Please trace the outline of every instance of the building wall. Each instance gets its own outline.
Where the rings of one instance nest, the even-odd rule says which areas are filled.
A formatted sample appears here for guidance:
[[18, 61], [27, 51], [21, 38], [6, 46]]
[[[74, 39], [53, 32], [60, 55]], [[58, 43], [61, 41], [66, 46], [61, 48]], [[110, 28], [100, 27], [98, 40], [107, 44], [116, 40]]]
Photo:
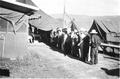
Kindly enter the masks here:
[[6, 36], [6, 38], [5, 43], [6, 41], [5, 46], [5, 50], [4, 57], [11, 58], [18, 57], [19, 56], [23, 56], [27, 51], [27, 33], [17, 33], [16, 35], [13, 33], [8, 33]]
[[[8, 58], [14, 58], [19, 56], [23, 56], [27, 51], [27, 45], [28, 39], [27, 41], [28, 33], [28, 26], [24, 24], [22, 25], [20, 29], [16, 32], [16, 35], [12, 30], [14, 29], [10, 27], [13, 27], [7, 22], [3, 20], [0, 20], [0, 26], [5, 29], [1, 31], [0, 29], [0, 36], [3, 35], [5, 36], [5, 46], [4, 44], [5, 48], [4, 46], [5, 50], [4, 48], [4, 54], [3, 51], [3, 46], [4, 40], [3, 40], [1, 36], [0, 38], [0, 57], [1, 57], [3, 52], [4, 55], [3, 57]], [[5, 30], [9, 29], [8, 30], [8, 31]], [[7, 27], [8, 25], [8, 29]]]

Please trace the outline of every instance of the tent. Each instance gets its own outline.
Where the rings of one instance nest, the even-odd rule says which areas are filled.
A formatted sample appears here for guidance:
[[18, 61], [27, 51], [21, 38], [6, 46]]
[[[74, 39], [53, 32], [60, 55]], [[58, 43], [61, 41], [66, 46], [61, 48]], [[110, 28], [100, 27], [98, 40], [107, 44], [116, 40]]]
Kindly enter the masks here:
[[[60, 27], [60, 25], [59, 21], [58, 21], [45, 13], [41, 10], [38, 11], [33, 14], [35, 15], [30, 16], [29, 23], [30, 26], [37, 28], [38, 33], [37, 34], [39, 34], [41, 38], [41, 41], [45, 42], [49, 42], [50, 35], [50, 31], [53, 29], [58, 28], [56, 27]], [[39, 35], [35, 35], [37, 36]]]
[[[27, 41], [28, 33], [28, 21], [29, 17], [27, 15], [23, 14], [24, 12], [23, 13], [14, 11], [11, 9], [12, 10], [0, 7], [0, 57], [2, 56], [6, 58], [12, 58], [20, 56], [23, 56], [27, 51], [27, 45], [28, 39]], [[3, 51], [3, 44], [4, 46], [4, 54]], [[20, 10], [18, 11], [22, 11], [21, 8], [19, 8]], [[27, 9], [26, 13], [29, 9], [27, 8], [26, 11]], [[4, 35], [5, 39], [3, 37]], [[5, 45], [4, 43], [5, 40]]]
[[[98, 32], [98, 34], [104, 42], [116, 43], [116, 44], [120, 44], [120, 30], [119, 30], [120, 26], [119, 26], [120, 24], [115, 24], [116, 22], [113, 22], [113, 20], [110, 21], [111, 20], [107, 21], [105, 19], [104, 20], [100, 20], [98, 19], [93, 21], [93, 23], [92, 26], [90, 27], [89, 32], [90, 32], [92, 29], [96, 29], [96, 31]], [[117, 22], [117, 23], [119, 23]]]
[[[37, 39], [35, 40], [41, 41], [47, 43], [49, 43], [50, 39], [50, 34], [51, 30], [57, 28], [58, 27], [62, 27], [62, 25], [60, 21], [56, 19], [55, 19], [52, 17], [46, 14], [46, 13], [39, 9], [38, 11], [34, 12], [34, 14], [30, 16], [29, 20], [29, 24], [30, 26], [35, 28], [36, 29], [37, 27], [37, 33], [34, 33], [34, 38], [35, 38]], [[38, 39], [36, 38], [40, 37], [40, 39]]]
[[102, 40], [103, 44], [101, 45], [105, 45], [104, 50], [105, 51], [110, 53], [111, 51], [111, 55], [115, 54], [113, 53], [120, 54], [119, 45], [120, 47], [120, 28], [119, 30], [120, 26], [120, 24], [117, 19], [116, 21], [116, 18], [114, 19], [109, 20], [111, 19], [108, 20], [107, 18], [107, 20], [103, 18], [104, 19], [99, 19], [98, 21], [98, 19], [93, 21], [93, 23], [88, 32], [91, 32], [92, 29], [95, 29], [98, 33], [98, 34]]
[[31, 18], [37, 18], [41, 16], [41, 18], [32, 20], [30, 18], [29, 22], [30, 24], [38, 28], [39, 29], [46, 31], [48, 31], [54, 28], [61, 27], [62, 26], [60, 22], [52, 17], [48, 15], [41, 10], [38, 11], [34, 13], [35, 14], [29, 17]]

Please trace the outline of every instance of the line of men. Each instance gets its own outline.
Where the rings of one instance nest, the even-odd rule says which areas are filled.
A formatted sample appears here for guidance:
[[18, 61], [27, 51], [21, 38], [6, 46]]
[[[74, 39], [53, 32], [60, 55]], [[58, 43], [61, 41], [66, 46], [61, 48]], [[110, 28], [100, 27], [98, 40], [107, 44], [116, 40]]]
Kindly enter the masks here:
[[54, 29], [51, 31], [50, 38], [51, 38], [50, 41], [51, 44], [64, 52], [64, 55], [70, 55], [78, 57], [79, 59], [83, 61], [88, 63], [89, 62], [91, 64], [97, 64], [98, 62], [98, 46], [100, 45], [101, 41], [98, 35], [97, 34], [96, 30], [93, 29], [90, 33], [89, 35], [87, 32], [84, 32], [84, 33], [75, 29], [73, 30], [70, 29], [72, 28], [56, 28], [58, 29]]

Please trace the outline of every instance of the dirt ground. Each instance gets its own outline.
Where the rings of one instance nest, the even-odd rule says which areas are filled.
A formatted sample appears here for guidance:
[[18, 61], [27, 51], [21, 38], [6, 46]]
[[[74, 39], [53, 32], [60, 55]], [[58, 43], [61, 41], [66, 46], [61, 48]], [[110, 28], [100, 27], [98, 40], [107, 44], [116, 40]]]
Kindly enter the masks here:
[[64, 78], [81, 79], [118, 79], [120, 74], [119, 73], [120, 68], [119, 67], [120, 65], [119, 58], [112, 57], [107, 55], [99, 54], [99, 61], [97, 65], [91, 65], [83, 62], [74, 58], [67, 56], [63, 56], [65, 55], [57, 51], [52, 49], [48, 46], [43, 43], [37, 43], [35, 44], [29, 44], [28, 49], [28, 50], [27, 54], [23, 57], [22, 58], [20, 57], [15, 60], [8, 62], [7, 63], [10, 70], [10, 78]]

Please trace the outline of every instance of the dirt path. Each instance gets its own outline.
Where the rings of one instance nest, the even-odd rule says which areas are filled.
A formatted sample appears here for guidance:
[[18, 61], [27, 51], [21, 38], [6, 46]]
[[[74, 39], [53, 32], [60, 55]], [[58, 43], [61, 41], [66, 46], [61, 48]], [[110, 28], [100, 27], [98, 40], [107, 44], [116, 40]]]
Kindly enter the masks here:
[[[113, 59], [110, 57], [105, 55], [99, 54], [99, 64], [95, 65], [90, 65], [78, 60], [70, 58], [71, 57], [65, 56], [61, 53], [60, 53], [57, 51], [52, 50], [50, 47], [42, 43], [39, 44], [34, 45], [30, 45], [28, 49], [29, 49], [29, 53], [30, 52], [38, 53], [44, 61], [44, 62], [47, 67], [48, 68], [47, 73], [43, 73], [45, 72], [42, 73], [46, 75], [45, 76], [41, 76], [41, 77], [52, 78], [70, 78], [87, 79], [118, 79], [118, 75], [115, 75], [119, 73], [114, 74], [115, 72], [119, 70], [119, 64], [120, 64], [118, 60]], [[117, 70], [112, 70], [115, 69]]]

